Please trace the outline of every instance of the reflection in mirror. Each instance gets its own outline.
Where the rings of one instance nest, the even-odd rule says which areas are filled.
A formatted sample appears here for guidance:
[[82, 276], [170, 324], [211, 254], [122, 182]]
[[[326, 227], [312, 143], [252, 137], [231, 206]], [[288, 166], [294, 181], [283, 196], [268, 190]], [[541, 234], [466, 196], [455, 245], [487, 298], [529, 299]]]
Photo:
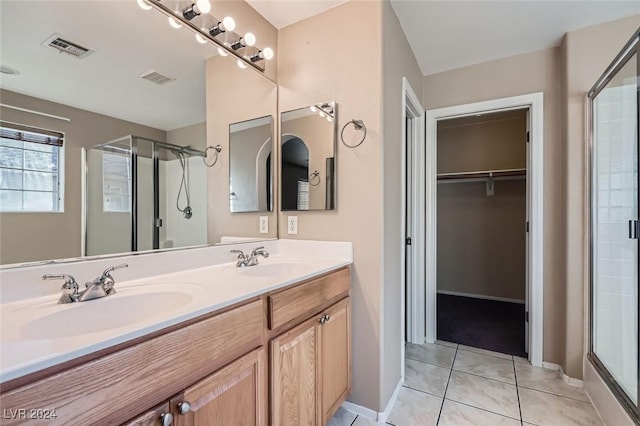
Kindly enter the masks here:
[[206, 192], [206, 173], [201, 151], [130, 135], [87, 151], [86, 222], [86, 255], [95, 255], [202, 245], [207, 243]]
[[[0, 61], [3, 71], [0, 87], [2, 127], [28, 126], [41, 134], [62, 135], [60, 146], [30, 145], [21, 140], [12, 144], [26, 152], [49, 150], [50, 160], [19, 164], [17, 172], [3, 172], [17, 154], [0, 153], [0, 265], [77, 257], [85, 254], [127, 252], [132, 248], [131, 220], [113, 230], [100, 221], [98, 240], [112, 239], [105, 247], [93, 245], [94, 238], [83, 235], [83, 184], [96, 185], [85, 201], [96, 201], [88, 209], [99, 208], [102, 213], [130, 217], [130, 213], [105, 211], [105, 198], [109, 209], [131, 209], [133, 188], [140, 194], [138, 202], [155, 208], [154, 195], [158, 187], [157, 207], [163, 226], [155, 230], [155, 214], [138, 219], [137, 250], [221, 242], [221, 235], [241, 235], [247, 237], [274, 237], [276, 233], [275, 219], [270, 234], [258, 234], [258, 218], [253, 225], [229, 229], [225, 220], [217, 221], [211, 210], [223, 206], [228, 215], [228, 146], [224, 146], [215, 168], [202, 169], [202, 159], [192, 152], [179, 159], [171, 150], [160, 148], [158, 155], [158, 182], [154, 182], [153, 167], [142, 163], [151, 163], [152, 154], [142, 155], [132, 164], [130, 154], [106, 157], [90, 148], [136, 134], [142, 146], [158, 142], [204, 151], [207, 145], [217, 145], [227, 137], [229, 124], [276, 113], [275, 84], [255, 70], [239, 70], [233, 57], [221, 58], [212, 43], [199, 44], [190, 30], [170, 28], [165, 15], [155, 10], [142, 10], [135, 0], [116, 2], [54, 1], [36, 2], [1, 0], [0, 5]], [[126, 169], [133, 170], [135, 164], [139, 171], [137, 186], [115, 185], [112, 180], [105, 192], [103, 167], [108, 167], [107, 179], [115, 179], [111, 172], [124, 176]], [[213, 3], [224, 14], [244, 14], [248, 32], [253, 16], [248, 5], [231, 2]], [[87, 49], [78, 58], [51, 45], [63, 46], [66, 41]], [[96, 173], [100, 182], [85, 182], [81, 150], [87, 149], [88, 174]], [[191, 227], [202, 221], [197, 231], [172, 230], [172, 215]], [[248, 84], [246, 79], [255, 79], [274, 89], [271, 97]], [[219, 118], [221, 106], [231, 104], [245, 114]], [[39, 172], [38, 181], [17, 180], [15, 176], [31, 172], [31, 165]], [[30, 203], [32, 188], [48, 194], [40, 196], [39, 204]], [[180, 191], [183, 172], [182, 159], [191, 202], [187, 203], [185, 187]], [[209, 71], [207, 66], [212, 59], [226, 62]], [[221, 185], [224, 204], [215, 199], [213, 189], [220, 191]], [[222, 81], [229, 89], [226, 93], [216, 89], [217, 81]], [[185, 219], [184, 213], [187, 204], [192, 208], [192, 219]], [[8, 209], [5, 197], [15, 201]], [[86, 216], [88, 232], [92, 218]], [[122, 232], [127, 238], [115, 240]], [[266, 74], [273, 75], [273, 69], [267, 69]], [[16, 210], [18, 196], [21, 208]]]
[[271, 115], [238, 123], [231, 124], [229, 128], [229, 163], [230, 173], [229, 177], [230, 207], [230, 212], [263, 212], [272, 210], [272, 149], [273, 119]]
[[335, 209], [335, 150], [336, 118], [337, 112], [335, 102], [327, 102], [295, 110], [285, 112], [281, 114], [281, 165], [280, 169], [281, 201], [281, 210], [330, 210]]

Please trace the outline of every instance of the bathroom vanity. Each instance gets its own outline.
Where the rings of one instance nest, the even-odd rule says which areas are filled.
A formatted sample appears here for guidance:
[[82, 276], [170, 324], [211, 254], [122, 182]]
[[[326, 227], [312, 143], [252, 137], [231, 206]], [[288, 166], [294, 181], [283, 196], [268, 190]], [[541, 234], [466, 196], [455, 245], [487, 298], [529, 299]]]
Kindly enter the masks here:
[[[56, 294], [2, 303], [2, 424], [92, 425], [101, 424], [154, 425], [265, 425], [270, 424], [325, 425], [350, 392], [351, 339], [350, 328], [350, 255], [294, 256], [296, 242], [273, 241], [265, 244], [273, 255], [253, 267], [241, 268], [229, 262], [117, 283], [118, 294], [97, 300], [69, 305], [58, 305]], [[183, 306], [145, 321], [133, 320], [136, 311], [148, 312], [145, 296], [162, 308], [165, 295]], [[117, 309], [108, 312], [114, 320], [103, 322], [104, 330], [93, 330], [75, 315], [88, 314], [87, 318], [102, 318], [101, 309]], [[204, 252], [229, 259], [230, 246], [199, 249]], [[66, 315], [70, 321], [66, 332], [55, 329], [57, 316]], [[24, 309], [39, 313], [40, 317], [27, 319], [19, 315]], [[130, 325], [120, 326], [118, 316], [132, 319]], [[131, 298], [141, 302], [138, 309], [127, 304]], [[32, 323], [44, 319], [36, 324], [43, 328], [38, 336]], [[12, 316], [12, 326], [5, 325]]]

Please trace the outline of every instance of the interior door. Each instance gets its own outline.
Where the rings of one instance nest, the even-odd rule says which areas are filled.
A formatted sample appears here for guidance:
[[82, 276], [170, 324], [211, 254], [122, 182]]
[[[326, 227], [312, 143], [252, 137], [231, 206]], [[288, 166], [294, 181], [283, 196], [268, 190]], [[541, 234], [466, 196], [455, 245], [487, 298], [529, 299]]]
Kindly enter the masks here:
[[413, 132], [413, 123], [408, 110], [406, 113], [406, 136], [405, 140], [406, 166], [405, 180], [406, 184], [405, 203], [406, 218], [405, 223], [405, 325], [405, 342], [412, 341], [413, 329], [413, 258], [412, 246], [413, 204], [413, 184], [412, 180], [413, 174], [413, 154], [412, 150]]
[[530, 305], [530, 280], [531, 234], [530, 211], [532, 205], [531, 194], [531, 141], [531, 110], [528, 108], [526, 116], [526, 204], [526, 222], [524, 225], [526, 234], [525, 263], [525, 351], [528, 355], [530, 351], [530, 323], [529, 319]]

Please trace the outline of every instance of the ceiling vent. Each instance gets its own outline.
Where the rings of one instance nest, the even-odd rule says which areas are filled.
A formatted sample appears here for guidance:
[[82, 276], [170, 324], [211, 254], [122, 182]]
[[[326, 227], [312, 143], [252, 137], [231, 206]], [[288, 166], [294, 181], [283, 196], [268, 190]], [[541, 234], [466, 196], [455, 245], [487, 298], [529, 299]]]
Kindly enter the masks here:
[[57, 50], [55, 51], [66, 53], [70, 55], [79, 59], [84, 59], [96, 50], [89, 48], [82, 46], [77, 43], [71, 41], [67, 38], [58, 34], [54, 34], [43, 42], [42, 45]]
[[141, 74], [139, 74], [139, 77], [159, 85], [163, 85], [170, 82], [175, 80], [175, 78], [167, 76], [156, 71], [152, 69]]

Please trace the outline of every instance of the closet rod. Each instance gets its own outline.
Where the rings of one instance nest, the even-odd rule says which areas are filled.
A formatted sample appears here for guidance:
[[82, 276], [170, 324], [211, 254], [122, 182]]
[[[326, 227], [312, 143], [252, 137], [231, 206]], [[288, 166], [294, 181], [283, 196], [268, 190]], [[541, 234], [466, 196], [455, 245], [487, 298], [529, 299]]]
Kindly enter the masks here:
[[520, 169], [501, 169], [493, 170], [475, 171], [465, 172], [445, 173], [441, 173], [437, 174], [437, 180], [454, 180], [459, 179], [482, 178], [492, 178], [518, 176], [526, 176], [526, 168]]

